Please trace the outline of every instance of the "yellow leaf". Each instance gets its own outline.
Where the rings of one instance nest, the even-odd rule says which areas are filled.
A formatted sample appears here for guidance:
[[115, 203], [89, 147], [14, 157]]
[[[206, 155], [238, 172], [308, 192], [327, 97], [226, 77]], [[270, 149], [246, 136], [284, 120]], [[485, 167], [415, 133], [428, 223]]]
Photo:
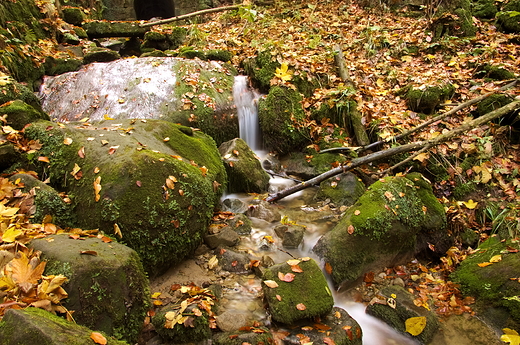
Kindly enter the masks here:
[[263, 281], [265, 285], [271, 288], [275, 288], [279, 286], [275, 281], [271, 280], [265, 280]]
[[7, 229], [5, 233], [1, 236], [1, 239], [3, 242], [10, 243], [14, 242], [16, 238], [17, 237], [23, 234], [23, 231], [18, 229], [13, 228], [15, 227], [10, 227], [12, 228]]
[[500, 262], [502, 260], [502, 256], [500, 255], [496, 255], [492, 257], [489, 261], [489, 262], [494, 263]]
[[107, 120], [114, 120], [114, 118], [111, 118], [108, 114], [104, 114], [104, 119]]
[[4, 204], [0, 203], [0, 216], [3, 217], [11, 217], [15, 215], [18, 212], [19, 208], [5, 207]]
[[426, 317], [422, 316], [420, 317], [414, 317], [408, 318], [405, 322], [406, 332], [407, 332], [414, 336], [417, 336], [422, 333], [426, 325]]
[[516, 331], [508, 328], [501, 329], [505, 334], [502, 335], [500, 339], [500, 340], [510, 344], [511, 345], [520, 345], [520, 337]]
[[478, 204], [478, 202], [475, 202], [471, 199], [466, 202], [462, 202], [463, 205], [464, 203], [464, 207], [465, 206], [469, 209], [475, 209]]
[[64, 139], [63, 144], [67, 145], [71, 145], [73, 141], [72, 139], [67, 137], [67, 138]]
[[113, 228], [114, 226], [114, 234], [118, 236], [120, 238], [122, 238], [123, 237], [120, 228], [117, 223], [114, 223]]
[[151, 298], [154, 299], [158, 298], [161, 294], [161, 292], [156, 292], [152, 294]]
[[414, 157], [413, 160], [416, 160], [421, 162], [421, 163], [428, 159], [429, 158], [429, 154], [425, 152], [424, 152], [422, 153], [421, 153]]
[[275, 76], [283, 80], [284, 81], [288, 81], [292, 79], [292, 75], [288, 70], [288, 66], [286, 63], [282, 63], [280, 68], [276, 68], [276, 71]]
[[491, 262], [485, 262], [481, 263], [478, 263], [479, 268], [480, 267], [484, 267], [488, 266], [492, 264]]

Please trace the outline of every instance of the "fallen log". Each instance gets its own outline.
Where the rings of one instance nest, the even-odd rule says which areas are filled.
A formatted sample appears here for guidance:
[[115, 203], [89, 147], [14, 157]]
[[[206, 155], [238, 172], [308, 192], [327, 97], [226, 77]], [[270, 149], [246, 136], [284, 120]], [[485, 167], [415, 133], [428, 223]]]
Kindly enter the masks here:
[[241, 5], [234, 5], [230, 6], [226, 6], [202, 10], [174, 17], [155, 21], [140, 24], [140, 27], [148, 27], [172, 22], [182, 20], [196, 16], [201, 15], [217, 12], [232, 10], [238, 9]]
[[455, 136], [482, 125], [496, 118], [520, 108], [520, 97], [517, 97], [514, 101], [485, 115], [464, 123], [460, 126], [446, 133], [440, 135], [433, 139], [406, 144], [381, 151], [375, 152], [366, 156], [356, 158], [351, 161], [304, 182], [300, 183], [276, 193], [270, 194], [265, 200], [269, 202], [274, 202], [294, 193], [321, 182], [331, 177], [353, 169], [356, 167], [401, 153], [413, 151], [426, 147], [430, 148], [447, 141]]

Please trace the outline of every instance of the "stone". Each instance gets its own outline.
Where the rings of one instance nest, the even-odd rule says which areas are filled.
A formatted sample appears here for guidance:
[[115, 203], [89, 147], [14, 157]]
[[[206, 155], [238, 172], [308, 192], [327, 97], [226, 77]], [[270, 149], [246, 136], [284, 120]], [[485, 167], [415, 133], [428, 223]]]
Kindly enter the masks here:
[[252, 150], [248, 146], [245, 141], [239, 138], [225, 142], [220, 145], [219, 150], [224, 162], [228, 176], [228, 191], [231, 193], [262, 193], [267, 191], [270, 177], [263, 169], [259, 161]]
[[137, 254], [134, 250], [116, 242], [106, 243], [97, 238], [73, 239], [66, 234], [49, 236], [43, 239], [35, 239], [30, 243], [30, 247], [42, 252], [42, 260], [47, 261], [44, 275], [63, 275], [70, 280], [62, 286], [69, 293], [68, 298], [63, 301], [63, 305], [69, 310], [74, 311], [74, 319], [78, 324], [113, 335], [132, 343], [136, 342], [142, 325], [151, 305], [149, 283]]
[[251, 330], [246, 330], [230, 332], [216, 333], [213, 338], [213, 343], [216, 345], [241, 345], [245, 344], [258, 345], [264, 345], [271, 344], [275, 343], [274, 338], [270, 331], [268, 329], [261, 327], [256, 327]]
[[15, 147], [12, 143], [5, 141], [7, 142], [2, 142], [2, 140], [0, 140], [0, 171], [2, 171], [8, 168], [19, 160], [21, 156], [19, 152], [15, 149]]
[[21, 130], [27, 125], [37, 120], [42, 119], [47, 120], [49, 119], [48, 115], [21, 100], [15, 100], [6, 105], [0, 107], [0, 116], [7, 115], [7, 123], [5, 124], [10, 126], [17, 130]]
[[[31, 170], [46, 171], [52, 184], [59, 191], [65, 188], [72, 198], [78, 223], [74, 226], [86, 229], [98, 229], [112, 235], [118, 229], [125, 244], [137, 251], [148, 273], [152, 276], [158, 275], [190, 255], [200, 244], [225, 187], [226, 173], [214, 142], [210, 137], [190, 128], [159, 120], [136, 121], [132, 120], [122, 120], [114, 127], [114, 123], [109, 120], [85, 128], [69, 125], [59, 126], [50, 122], [34, 123], [24, 131], [28, 139], [38, 140], [43, 145], [38, 154], [50, 157], [50, 163], [38, 162]], [[133, 128], [123, 136], [119, 135], [122, 128]], [[76, 164], [82, 173], [71, 174]], [[73, 140], [70, 145], [63, 145], [65, 138]], [[80, 157], [78, 151], [84, 152], [84, 158]]]
[[238, 213], [242, 213], [246, 212], [248, 208], [248, 204], [241, 200], [237, 198], [227, 198], [222, 201], [222, 211], [229, 212]]
[[276, 226], [274, 230], [277, 236], [281, 238], [283, 247], [289, 249], [293, 249], [298, 248], [303, 241], [304, 235], [306, 230], [304, 226], [298, 225], [287, 225], [281, 224]]
[[510, 13], [520, 12], [520, 0], [514, 0], [509, 2], [502, 7], [501, 12], [497, 14], [497, 24], [498, 28], [507, 33], [516, 33], [520, 32], [520, 20], [518, 15], [510, 15]]
[[465, 313], [461, 315], [451, 315], [448, 317], [443, 319], [438, 330], [431, 341], [428, 345], [503, 345], [505, 342], [500, 341], [495, 329], [494, 329], [477, 317]]
[[422, 89], [416, 89], [412, 87], [409, 87], [404, 97], [410, 110], [427, 114], [432, 114], [438, 105], [453, 96], [455, 89], [452, 84], [446, 84], [448, 85], [432, 86]]
[[37, 223], [42, 223], [44, 218], [47, 216], [52, 216], [52, 223], [63, 228], [74, 227], [76, 223], [76, 218], [74, 214], [73, 207], [70, 203], [65, 202], [58, 192], [55, 189], [39, 180], [35, 177], [29, 174], [23, 173], [13, 175], [9, 178], [13, 183], [18, 180], [25, 185], [24, 186], [21, 191], [34, 195], [33, 203], [29, 209], [22, 209], [24, 213], [31, 216], [32, 222]]
[[193, 343], [207, 339], [211, 337], [211, 330], [209, 326], [209, 317], [207, 311], [198, 308], [201, 312], [201, 316], [193, 316], [193, 309], [198, 307], [196, 304], [188, 305], [185, 312], [189, 314], [187, 322], [191, 324], [177, 323], [173, 325], [173, 328], [165, 328], [166, 318], [166, 314], [172, 312], [178, 312], [178, 305], [171, 304], [166, 307], [161, 309], [152, 319], [152, 322], [155, 327], [156, 332], [160, 335], [163, 340], [162, 345], [167, 341], [175, 341], [176, 344]]
[[65, 6], [63, 7], [62, 8], [62, 16], [64, 21], [70, 24], [77, 26], [81, 26], [86, 17], [82, 9], [78, 7], [71, 7]]
[[[73, 323], [44, 310], [30, 307], [25, 309], [7, 309], [0, 323], [0, 338], [3, 344], [28, 344], [51, 345], [73, 344], [82, 345], [90, 345], [94, 343], [90, 336], [93, 330], [80, 325]], [[117, 340], [109, 336], [105, 335], [107, 341], [106, 345], [124, 345], [128, 343]]]
[[118, 52], [112, 50], [107, 48], [102, 48], [96, 47], [94, 48], [90, 48], [85, 54], [83, 58], [83, 64], [89, 64], [95, 62], [108, 62], [112, 61], [117, 60], [121, 57]]
[[272, 266], [266, 269], [263, 279], [262, 287], [267, 304], [272, 317], [275, 321], [287, 324], [292, 324], [298, 320], [321, 316], [329, 313], [332, 309], [334, 302], [333, 298], [325, 277], [316, 262], [312, 259], [306, 258], [305, 261], [303, 259], [297, 264], [302, 272], [294, 272], [291, 267], [287, 262]]
[[264, 220], [271, 223], [273, 222], [280, 221], [281, 217], [280, 213], [276, 207], [276, 206], [262, 200], [253, 200], [251, 204], [245, 214], [249, 217], [252, 217]]
[[252, 221], [245, 215], [241, 213], [237, 213], [232, 219], [228, 220], [229, 225], [237, 234], [242, 235], [250, 235], [252, 230]]
[[230, 332], [237, 331], [241, 328], [247, 326], [248, 319], [246, 314], [239, 312], [230, 311], [226, 311], [216, 316], [215, 317], [217, 326], [221, 331], [226, 332]]
[[231, 227], [227, 226], [223, 228], [218, 232], [213, 234], [207, 234], [204, 236], [204, 240], [208, 247], [212, 249], [216, 248], [219, 246], [230, 246], [228, 247], [234, 246], [239, 242], [240, 238], [238, 234], [237, 234]]
[[[339, 222], [333, 229], [320, 238], [312, 250], [332, 267], [331, 276], [335, 286], [353, 283], [369, 271], [379, 271], [384, 268], [408, 261], [415, 255], [443, 255], [453, 243], [453, 239], [446, 230], [446, 216], [444, 208], [433, 194], [430, 184], [418, 172], [401, 177], [387, 177], [376, 182], [344, 213]], [[428, 245], [427, 240], [436, 247], [433, 252]]]
[[[439, 321], [434, 311], [431, 311], [423, 307], [419, 307], [414, 304], [414, 296], [401, 287], [395, 285], [386, 287], [378, 293], [384, 297], [384, 303], [372, 303], [367, 306], [366, 313], [377, 318], [386, 323], [394, 329], [413, 338], [418, 340], [422, 344], [426, 344], [430, 342], [436, 333], [439, 327]], [[417, 336], [413, 336], [407, 333], [405, 323], [411, 317], [426, 317], [426, 326], [422, 332]], [[390, 299], [395, 301], [395, 309], [387, 301]]]
[[224, 270], [230, 272], [241, 274], [247, 274], [251, 273], [250, 263], [251, 259], [248, 254], [242, 253], [228, 248], [222, 247], [216, 248], [217, 257], [220, 267]]
[[56, 58], [51, 56], [47, 56], [45, 60], [44, 67], [45, 65], [45, 71], [46, 75], [54, 76], [57, 75], [69, 72], [77, 71], [83, 63], [81, 59], [71, 58]]
[[60, 41], [62, 43], [72, 45], [76, 45], [80, 44], [80, 40], [79, 37], [72, 33], [69, 32], [64, 34]]
[[315, 200], [320, 201], [328, 199], [338, 207], [343, 205], [350, 206], [354, 204], [365, 191], [365, 186], [356, 175], [350, 172], [347, 172], [339, 176], [330, 178], [320, 183], [320, 188], [315, 196]]
[[328, 314], [322, 316], [317, 320], [300, 320], [291, 325], [290, 332], [283, 340], [283, 344], [299, 344], [301, 339], [308, 339], [305, 341], [317, 345], [328, 345], [332, 344], [341, 345], [362, 345], [362, 330], [358, 323], [343, 309], [335, 306]]

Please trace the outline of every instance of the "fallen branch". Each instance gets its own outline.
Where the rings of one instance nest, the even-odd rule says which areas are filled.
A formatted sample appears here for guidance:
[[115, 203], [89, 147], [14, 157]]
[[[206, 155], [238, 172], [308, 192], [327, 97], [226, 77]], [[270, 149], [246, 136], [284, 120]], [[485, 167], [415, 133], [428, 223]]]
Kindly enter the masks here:
[[480, 117], [464, 123], [460, 126], [444, 134], [442, 134], [433, 139], [429, 140], [406, 144], [381, 151], [375, 152], [366, 156], [354, 159], [352, 161], [341, 166], [330, 170], [316, 177], [273, 194], [270, 194], [265, 200], [269, 202], [273, 202], [283, 198], [296, 192], [317, 184], [331, 177], [350, 170], [356, 167], [401, 153], [413, 151], [427, 147], [432, 147], [447, 141], [457, 135], [482, 125], [494, 119], [516, 110], [520, 108], [520, 98], [516, 98], [516, 100], [502, 107]]
[[186, 19], [192, 17], [205, 14], [224, 11], [233, 10], [237, 9], [242, 5], [233, 5], [231, 6], [227, 6], [207, 9], [194, 12], [183, 15], [156, 21], [140, 24], [140, 27], [148, 27], [172, 22]]

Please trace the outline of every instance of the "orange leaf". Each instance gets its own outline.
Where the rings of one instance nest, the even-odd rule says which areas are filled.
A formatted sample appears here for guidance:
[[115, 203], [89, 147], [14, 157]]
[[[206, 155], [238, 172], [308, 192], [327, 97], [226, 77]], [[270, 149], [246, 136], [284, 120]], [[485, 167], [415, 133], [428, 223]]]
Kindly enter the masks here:
[[38, 265], [32, 263], [23, 252], [20, 251], [20, 257], [11, 260], [10, 264], [12, 271], [11, 277], [14, 282], [26, 293], [30, 291], [42, 276], [45, 268], [46, 262], [39, 262]]
[[353, 225], [352, 224], [348, 226], [347, 231], [351, 236], [353, 234], [355, 229]]
[[361, 213], [360, 210], [355, 210], [354, 213], [354, 215], [359, 215]]
[[78, 152], [78, 156], [80, 156], [80, 158], [85, 158], [85, 149], [83, 145], [79, 150]]
[[323, 340], [324, 343], [328, 345], [335, 345], [335, 344], [334, 340], [328, 337], [324, 337]]
[[276, 295], [277, 300], [280, 301], [282, 300], [282, 297], [280, 295]]
[[38, 161], [47, 162], [45, 163], [50, 163], [50, 162], [49, 158], [44, 156], [40, 156], [39, 158], [38, 156]]
[[479, 263], [478, 266], [480, 267], [484, 267], [494, 264], [490, 262], [482, 262], [484, 263]]
[[282, 272], [278, 272], [278, 277], [281, 281], [288, 282], [292, 282], [294, 280], [295, 276], [293, 273], [288, 273], [284, 275]]
[[306, 310], [306, 306], [302, 303], [300, 303], [296, 305], [296, 308], [301, 311]]
[[84, 254], [89, 255], [96, 256], [99, 254], [95, 251], [91, 250], [83, 250], [85, 251], [80, 251], [80, 254]]
[[291, 265], [291, 270], [294, 272], [298, 273], [302, 273], [303, 271], [299, 265], [293, 265], [292, 267]]
[[328, 262], [326, 262], [325, 265], [325, 270], [329, 275], [331, 274], [333, 270], [331, 264]]
[[107, 344], [107, 340], [101, 333], [97, 332], [92, 332], [90, 336], [90, 337], [96, 344], [105, 345]]

